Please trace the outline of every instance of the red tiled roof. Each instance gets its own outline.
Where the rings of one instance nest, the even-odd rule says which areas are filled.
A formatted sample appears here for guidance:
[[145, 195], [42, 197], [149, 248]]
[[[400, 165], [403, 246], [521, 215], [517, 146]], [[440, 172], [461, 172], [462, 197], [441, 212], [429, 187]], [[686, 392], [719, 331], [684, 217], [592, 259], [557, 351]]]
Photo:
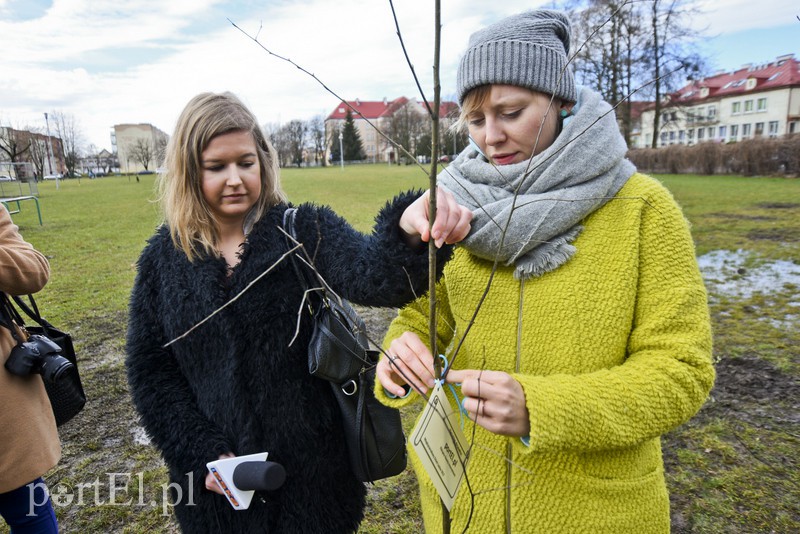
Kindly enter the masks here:
[[[730, 73], [723, 73], [697, 81], [693, 81], [672, 95], [674, 101], [689, 102], [710, 98], [721, 97], [748, 93], [756, 90], [761, 91], [769, 89], [800, 85], [800, 62], [794, 58], [793, 53], [785, 56], [780, 56], [774, 61], [763, 65], [745, 66], [738, 70]], [[748, 88], [748, 79], [755, 79], [755, 86]], [[702, 91], [705, 87], [709, 90], [707, 96], [702, 96]]]
[[[644, 111], [654, 108], [654, 102], [650, 101], [639, 101], [631, 100], [631, 119], [638, 119]], [[622, 113], [618, 110], [616, 111], [618, 117]]]
[[[354, 119], [361, 118], [365, 118], [371, 120], [390, 116], [410, 101], [405, 97], [400, 97], [391, 101], [386, 100], [382, 101], [362, 101], [358, 99], [346, 102], [353, 108], [349, 108], [344, 102], [339, 104], [328, 116], [327, 119], [345, 119], [348, 109], [350, 109]], [[458, 107], [455, 102], [442, 102], [440, 105], [440, 117], [444, 117], [455, 108], [457, 114]], [[422, 102], [416, 103], [425, 110], [425, 104]]]

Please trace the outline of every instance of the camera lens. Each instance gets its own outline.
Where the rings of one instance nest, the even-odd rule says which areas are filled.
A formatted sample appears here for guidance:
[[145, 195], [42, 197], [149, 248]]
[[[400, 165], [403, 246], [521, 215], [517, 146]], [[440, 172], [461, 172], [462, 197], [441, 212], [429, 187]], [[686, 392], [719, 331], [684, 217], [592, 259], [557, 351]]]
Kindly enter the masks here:
[[70, 370], [75, 367], [72, 363], [64, 357], [57, 354], [51, 354], [44, 357], [41, 368], [41, 373], [44, 380], [50, 382], [56, 382]]

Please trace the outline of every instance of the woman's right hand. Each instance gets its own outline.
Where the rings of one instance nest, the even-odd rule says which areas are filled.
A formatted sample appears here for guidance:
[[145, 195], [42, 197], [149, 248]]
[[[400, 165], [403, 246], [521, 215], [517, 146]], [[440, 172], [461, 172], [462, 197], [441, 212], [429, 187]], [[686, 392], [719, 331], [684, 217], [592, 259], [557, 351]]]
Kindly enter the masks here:
[[405, 209], [398, 224], [407, 237], [411, 238], [415, 237], [426, 243], [430, 240], [432, 231], [436, 247], [440, 248], [445, 244], [453, 244], [462, 240], [468, 235], [473, 214], [467, 207], [458, 204], [453, 194], [441, 188], [437, 188], [436, 201], [437, 201], [436, 216], [432, 228], [429, 219], [429, 204], [430, 190], [427, 191]]
[[399, 337], [393, 340], [388, 349], [377, 365], [376, 376], [386, 391], [398, 397], [403, 397], [407, 392], [404, 386], [409, 385], [423, 394], [434, 386], [433, 357], [431, 351], [414, 332], [405, 332]]

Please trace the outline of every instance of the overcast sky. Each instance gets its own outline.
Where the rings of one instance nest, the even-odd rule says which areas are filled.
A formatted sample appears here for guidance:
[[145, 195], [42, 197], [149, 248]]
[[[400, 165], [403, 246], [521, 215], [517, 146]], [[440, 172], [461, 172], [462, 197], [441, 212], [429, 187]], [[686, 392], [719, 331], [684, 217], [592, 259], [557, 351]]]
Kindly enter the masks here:
[[[0, 126], [45, 128], [44, 112], [60, 111], [74, 116], [87, 145], [110, 149], [110, 127], [120, 123], [150, 123], [171, 135], [178, 114], [189, 98], [200, 92], [229, 90], [241, 97], [264, 123], [277, 123], [331, 113], [339, 101], [310, 76], [270, 55], [232, 25], [228, 18], [273, 52], [290, 59], [313, 74], [344, 99], [372, 100], [419, 97], [398, 41], [388, 0], [126, 0], [0, 0]], [[694, 22], [708, 28], [707, 51], [716, 69], [735, 70], [745, 63], [763, 63], [790, 52], [800, 56], [800, 6], [797, 0], [697, 0], [697, 5], [706, 13]], [[441, 82], [443, 98], [454, 98], [456, 64], [470, 33], [505, 16], [547, 3], [539, 0], [442, 0]], [[427, 97], [432, 100], [433, 28], [433, 0], [395, 0], [395, 7], [404, 42]]]

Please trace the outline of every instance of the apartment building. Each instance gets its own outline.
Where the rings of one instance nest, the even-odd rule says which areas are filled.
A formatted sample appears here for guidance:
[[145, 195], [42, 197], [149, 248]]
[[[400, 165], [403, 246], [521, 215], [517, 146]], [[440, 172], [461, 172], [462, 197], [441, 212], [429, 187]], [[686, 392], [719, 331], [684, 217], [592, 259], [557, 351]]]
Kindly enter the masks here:
[[65, 162], [62, 140], [58, 137], [32, 131], [15, 129], [10, 127], [0, 127], [0, 177], [26, 181], [34, 179], [35, 174], [40, 177], [67, 173], [67, 168]]
[[[394, 162], [400, 157], [397, 148], [376, 130], [376, 128], [392, 139], [399, 126], [392, 122], [401, 117], [408, 118], [415, 118], [419, 124], [428, 124], [428, 114], [425, 103], [404, 97], [400, 97], [390, 101], [385, 98], [381, 101], [363, 101], [359, 99], [341, 103], [325, 118], [325, 131], [327, 142], [326, 160], [330, 154], [333, 143], [338, 143], [338, 134], [343, 126], [349, 109], [362, 142], [366, 162]], [[456, 102], [441, 102], [439, 115], [441, 128], [447, 128], [457, 118], [458, 108]], [[403, 146], [414, 155], [415, 146]], [[410, 140], [413, 145], [415, 138], [412, 134]], [[416, 128], [414, 133], [420, 133]], [[431, 130], [429, 124], [427, 130]]]
[[163, 163], [164, 152], [169, 136], [164, 132], [150, 124], [142, 123], [140, 124], [122, 124], [114, 125], [111, 135], [112, 151], [116, 153], [120, 171], [124, 173], [136, 173], [144, 171], [155, 171], [157, 167]]
[[[767, 63], [756, 65], [745, 65], [740, 69], [729, 73], [723, 72], [707, 78], [691, 82], [669, 97], [662, 110], [657, 133], [659, 147], [677, 144], [690, 145], [703, 142], [734, 142], [757, 137], [775, 137], [800, 132], [800, 62], [790, 53]], [[640, 118], [641, 128], [631, 140], [631, 148], [651, 147], [655, 112], [652, 107], [643, 111]]]

